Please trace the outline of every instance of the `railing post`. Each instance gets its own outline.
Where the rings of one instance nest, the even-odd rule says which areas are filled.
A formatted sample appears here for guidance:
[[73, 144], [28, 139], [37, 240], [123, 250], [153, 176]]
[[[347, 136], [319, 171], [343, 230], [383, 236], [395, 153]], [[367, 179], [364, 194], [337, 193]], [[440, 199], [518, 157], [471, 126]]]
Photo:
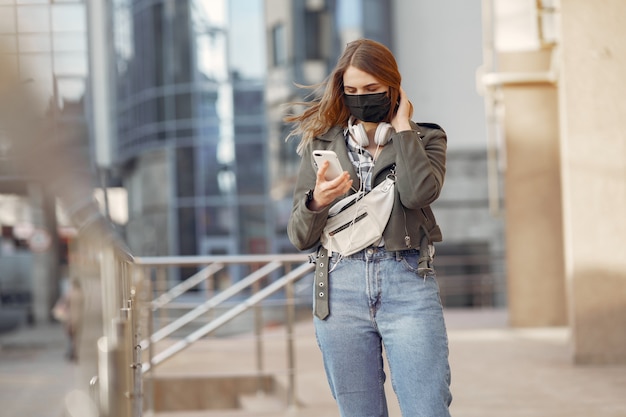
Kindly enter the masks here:
[[[130, 385], [129, 389], [131, 390], [130, 394], [132, 417], [141, 417], [143, 414], [143, 400], [142, 376], [141, 369], [142, 365], [141, 358], [141, 348], [139, 343], [140, 337], [138, 327], [138, 319], [139, 313], [136, 307], [137, 304], [134, 297], [127, 301], [128, 305], [129, 319], [129, 336], [130, 358]], [[131, 297], [134, 291], [131, 288]]]
[[119, 310], [122, 306], [120, 293], [116, 276], [116, 262], [113, 248], [109, 246], [102, 247], [100, 255], [100, 272], [102, 308], [103, 331], [103, 335], [110, 340], [113, 338], [115, 332], [113, 320], [118, 317]]
[[[148, 362], [149, 368], [146, 376], [146, 380], [148, 387], [146, 390], [147, 394], [146, 403], [147, 409], [154, 412], [154, 348], [153, 343], [148, 343]], [[149, 301], [146, 306], [147, 312], [147, 335], [148, 340], [154, 332], [154, 313], [150, 302], [153, 297], [153, 288], [151, 279], [146, 279], [145, 283]]]
[[113, 363], [116, 379], [113, 384], [114, 394], [115, 395], [113, 409], [117, 412], [110, 417], [132, 417], [132, 389], [133, 385], [131, 381], [132, 375], [132, 357], [130, 331], [130, 323], [127, 309], [120, 309], [121, 317], [115, 321], [116, 335], [116, 339], [113, 344]]
[[[166, 275], [166, 269], [163, 267], [157, 268], [156, 273], [156, 283], [157, 297], [152, 298], [156, 298], [161, 295], [168, 291], [168, 287]], [[159, 327], [161, 327], [169, 322], [169, 318], [165, 309], [160, 309], [158, 317], [159, 317]]]
[[[254, 318], [255, 344], [255, 348], [257, 369], [257, 391], [262, 391], [262, 374], [264, 369], [263, 352], [263, 329], [263, 324], [262, 307], [260, 303], [253, 306]], [[259, 283], [257, 280], [253, 285], [253, 293], [257, 294], [259, 290]]]
[[[125, 359], [127, 353], [121, 344], [110, 340], [104, 336], [98, 340], [99, 381], [100, 402], [100, 413], [101, 417], [131, 417], [131, 412], [130, 401], [128, 397], [129, 379], [126, 371], [129, 367]], [[123, 322], [120, 320], [118, 329], [120, 334], [125, 331]]]
[[293, 408], [297, 407], [296, 384], [296, 368], [294, 342], [295, 307], [294, 284], [291, 280], [286, 283], [286, 308], [287, 356], [288, 387], [287, 388], [287, 403], [288, 407]]

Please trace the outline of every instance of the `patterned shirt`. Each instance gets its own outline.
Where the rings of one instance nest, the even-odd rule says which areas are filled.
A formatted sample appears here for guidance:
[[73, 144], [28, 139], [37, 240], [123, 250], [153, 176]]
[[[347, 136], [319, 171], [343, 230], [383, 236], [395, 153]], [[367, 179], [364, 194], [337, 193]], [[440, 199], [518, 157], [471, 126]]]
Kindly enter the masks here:
[[349, 157], [363, 186], [366, 193], [372, 190], [372, 174], [374, 163], [373, 157], [371, 153], [353, 141], [351, 141], [346, 128], [345, 138]]

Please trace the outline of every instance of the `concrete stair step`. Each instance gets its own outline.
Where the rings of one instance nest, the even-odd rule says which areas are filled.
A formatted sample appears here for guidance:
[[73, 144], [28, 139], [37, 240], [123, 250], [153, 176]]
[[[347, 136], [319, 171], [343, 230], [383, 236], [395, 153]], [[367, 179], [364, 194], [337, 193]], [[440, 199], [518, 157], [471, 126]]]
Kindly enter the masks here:
[[144, 413], [144, 417], [339, 417], [336, 406], [326, 406], [322, 407], [318, 406], [310, 408], [302, 407], [296, 407], [273, 411], [236, 410], [217, 410], [195, 411], [163, 412], [152, 414]]
[[[288, 374], [286, 333], [283, 326], [272, 326], [264, 328], [263, 337], [263, 374], [273, 377], [272, 388], [264, 391], [266, 398], [262, 399], [254, 398], [257, 394], [257, 384], [247, 391], [239, 392], [236, 399], [229, 399], [230, 404], [237, 403], [239, 408], [205, 409], [157, 409], [155, 417], [311, 417], [338, 417], [338, 413], [326, 381], [321, 355], [316, 344], [312, 322], [308, 320], [297, 324], [294, 330], [294, 347], [296, 351], [296, 406], [292, 407], [288, 402]], [[255, 337], [251, 334], [240, 334], [226, 337], [204, 338], [177, 355], [156, 366], [152, 375], [156, 378], [186, 379], [205, 378], [209, 376], [243, 375], [255, 376], [257, 365], [255, 359], [257, 352], [255, 346]], [[155, 347], [155, 353], [168, 347], [176, 339], [169, 339], [158, 343]], [[204, 389], [193, 388], [198, 396], [206, 395]], [[146, 395], [150, 396], [150, 383], [146, 381]], [[155, 392], [155, 396], [161, 395]]]
[[261, 391], [253, 394], [243, 394], [239, 396], [239, 402], [241, 410], [258, 413], [272, 413], [273, 415], [285, 411], [286, 405], [283, 398], [273, 394], [268, 394]]
[[199, 411], [215, 409], [221, 410], [238, 409], [242, 406], [241, 398], [245, 398], [254, 408], [253, 397], [269, 397], [271, 393], [275, 392], [275, 379], [271, 374], [263, 373], [240, 373], [225, 375], [166, 375], [156, 376], [152, 379], [153, 389], [153, 407], [156, 412], [175, 411]]

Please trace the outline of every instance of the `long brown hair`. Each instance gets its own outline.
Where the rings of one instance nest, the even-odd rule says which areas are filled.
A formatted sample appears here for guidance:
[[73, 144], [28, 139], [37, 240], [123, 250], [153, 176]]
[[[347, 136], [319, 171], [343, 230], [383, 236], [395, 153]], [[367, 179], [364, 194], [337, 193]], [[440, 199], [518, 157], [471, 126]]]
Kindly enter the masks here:
[[[299, 114], [292, 114], [285, 116], [283, 120], [294, 125], [286, 139], [287, 140], [293, 136], [302, 136], [296, 151], [300, 154], [306, 145], [314, 138], [326, 132], [333, 126], [339, 126], [346, 127], [350, 113], [343, 100], [344, 92], [343, 77], [347, 68], [351, 66], [368, 73], [375, 77], [380, 83], [389, 86], [389, 94], [391, 103], [398, 103], [401, 78], [395, 58], [389, 49], [381, 43], [368, 39], [361, 39], [348, 43], [331, 74], [321, 83], [307, 86], [297, 85], [301, 88], [315, 90], [308, 97], [320, 92], [322, 97], [316, 97], [309, 101], [301, 101], [290, 104], [294, 106], [304, 106], [305, 110]], [[395, 106], [391, 106], [390, 111], [383, 121], [390, 122], [394, 114]]]

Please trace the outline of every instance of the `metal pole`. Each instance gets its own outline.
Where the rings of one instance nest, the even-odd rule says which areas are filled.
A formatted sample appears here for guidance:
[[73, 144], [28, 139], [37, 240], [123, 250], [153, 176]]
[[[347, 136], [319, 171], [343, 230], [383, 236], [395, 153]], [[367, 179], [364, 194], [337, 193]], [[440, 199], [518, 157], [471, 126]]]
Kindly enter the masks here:
[[[260, 392], [262, 391], [262, 375], [264, 367], [263, 358], [262, 324], [263, 320], [262, 315], [262, 308], [260, 303], [255, 305], [253, 309], [254, 313], [255, 342], [255, 346], [257, 369], [257, 391]], [[259, 283], [257, 280], [253, 285], [253, 293], [257, 294], [259, 290]]]
[[99, 168], [110, 168], [112, 164], [112, 145], [111, 140], [114, 129], [114, 122], [112, 116], [112, 102], [115, 89], [111, 87], [111, 64], [112, 60], [111, 31], [111, 14], [106, 0], [91, 0], [86, 3], [87, 7], [89, 51], [89, 64], [92, 123], [92, 133], [95, 145], [95, 155], [96, 163]]
[[[116, 335], [116, 339], [113, 345], [113, 361], [112, 378], [113, 402], [112, 409], [116, 411], [110, 417], [131, 417], [131, 400], [130, 396], [132, 387], [131, 378], [131, 358], [129, 330], [130, 330], [129, 321], [127, 317], [123, 317], [115, 320]], [[121, 309], [122, 316], [126, 315], [125, 309]]]
[[[168, 286], [166, 273], [166, 269], [163, 267], [157, 269], [156, 274], [156, 278], [157, 282], [156, 284], [157, 294], [157, 298], [164, 294], [168, 291]], [[158, 315], [159, 321], [159, 328], [169, 323], [167, 310], [161, 308]]]
[[296, 367], [294, 343], [295, 304], [294, 291], [294, 286], [293, 281], [288, 281], [286, 285], [286, 311], [287, 315], [286, 320], [287, 342], [287, 362], [288, 370], [287, 405], [291, 408], [297, 407], [296, 390]]
[[[154, 368], [153, 364], [154, 354], [154, 343], [148, 343], [148, 362], [149, 368], [145, 380], [149, 386], [147, 390], [147, 398], [146, 405], [148, 410], [154, 412]], [[150, 306], [153, 296], [152, 279], [145, 279], [146, 291], [148, 295], [147, 312], [147, 338], [149, 341], [154, 331], [154, 316], [152, 308]], [[147, 274], [149, 278], [151, 274]]]

